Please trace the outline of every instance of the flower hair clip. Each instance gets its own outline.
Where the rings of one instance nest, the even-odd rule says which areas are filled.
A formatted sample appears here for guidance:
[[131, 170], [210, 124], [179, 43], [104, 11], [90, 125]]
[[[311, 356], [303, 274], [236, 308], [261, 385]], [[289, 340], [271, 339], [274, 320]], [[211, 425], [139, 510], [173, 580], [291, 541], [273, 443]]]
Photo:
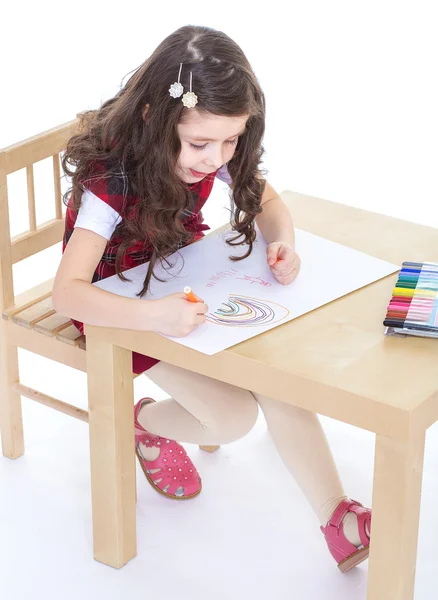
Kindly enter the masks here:
[[[182, 98], [182, 102], [186, 108], [192, 108], [196, 105], [198, 101], [197, 96], [192, 90], [192, 72], [190, 72], [190, 91], [184, 94]], [[172, 98], [179, 98], [184, 93], [184, 89], [180, 81], [182, 66], [183, 63], [180, 63], [179, 75], [178, 76], [178, 81], [172, 84], [169, 89], [169, 93]]]
[[178, 78], [178, 82], [173, 83], [170, 87], [169, 89], [169, 93], [171, 97], [176, 98], [180, 97], [183, 93], [184, 89], [181, 83], [180, 84], [180, 79], [182, 67], [182, 63], [180, 63], [180, 66]]
[[197, 96], [193, 91], [192, 93], [192, 72], [190, 72], [190, 91], [184, 94], [182, 101], [185, 107], [188, 108], [192, 108], [196, 105], [198, 101]]

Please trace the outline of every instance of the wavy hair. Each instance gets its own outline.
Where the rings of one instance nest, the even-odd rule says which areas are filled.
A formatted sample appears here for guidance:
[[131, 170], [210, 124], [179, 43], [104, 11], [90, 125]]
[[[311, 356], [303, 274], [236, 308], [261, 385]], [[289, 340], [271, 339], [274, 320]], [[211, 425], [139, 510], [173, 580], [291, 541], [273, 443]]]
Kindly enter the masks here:
[[[177, 176], [175, 171], [181, 148], [177, 127], [189, 110], [221, 116], [248, 116], [245, 133], [240, 137], [234, 154], [227, 166], [233, 182], [231, 194], [231, 227], [237, 234], [226, 242], [231, 246], [248, 244], [248, 251], [242, 256], [229, 258], [240, 261], [250, 255], [255, 237], [254, 219], [259, 212], [264, 185], [259, 166], [264, 152], [262, 143], [265, 127], [265, 98], [254, 72], [240, 47], [223, 32], [200, 26], [184, 26], [164, 39], [149, 58], [138, 68], [115, 96], [103, 103], [99, 109], [84, 112], [80, 116], [78, 133], [69, 140], [62, 161], [64, 172], [71, 178], [72, 186], [65, 195], [64, 202], [71, 200], [75, 209], [79, 210], [86, 181], [93, 177], [93, 163], [105, 164], [104, 176], [119, 175], [121, 166], [127, 177], [130, 191], [139, 201], [136, 219], [123, 219], [116, 231], [123, 240], [117, 251], [115, 267], [120, 279], [126, 279], [121, 272], [122, 258], [127, 249], [136, 241], [147, 239], [152, 247], [151, 261], [140, 296], [146, 293], [157, 260], [163, 261], [173, 252], [189, 242], [191, 234], [185, 230], [182, 218], [184, 211], [193, 208], [193, 195], [188, 186]], [[168, 89], [178, 73], [180, 63], [184, 63], [181, 81], [185, 89], [189, 89], [189, 72], [193, 73], [198, 99], [197, 109], [188, 109], [170, 96]]]

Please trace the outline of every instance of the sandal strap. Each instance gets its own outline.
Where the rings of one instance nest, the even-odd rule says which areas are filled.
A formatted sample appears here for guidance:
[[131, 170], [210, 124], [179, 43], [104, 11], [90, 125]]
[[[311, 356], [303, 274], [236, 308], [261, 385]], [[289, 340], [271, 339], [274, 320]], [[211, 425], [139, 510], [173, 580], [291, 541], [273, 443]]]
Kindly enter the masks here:
[[152, 434], [148, 433], [136, 428], [135, 431], [135, 440], [137, 444], [140, 443], [147, 447], [156, 447], [162, 445], [163, 440], [165, 443], [165, 438], [160, 438], [162, 437]]
[[144, 446], [149, 447], [153, 447], [160, 446], [165, 439], [155, 434], [148, 432], [142, 427], [138, 421], [138, 415], [142, 408], [147, 404], [154, 403], [154, 400], [150, 398], [144, 398], [138, 402], [134, 409], [134, 418], [135, 438], [137, 444], [141, 442]]
[[370, 538], [367, 532], [371, 530], [371, 510], [366, 508], [360, 503], [352, 499], [348, 499], [341, 502], [333, 514], [328, 524], [329, 525], [338, 529], [341, 527], [344, 517], [350, 512], [356, 514], [358, 525], [358, 530], [361, 542], [363, 546], [369, 546]]
[[349, 512], [355, 513], [357, 518], [359, 536], [362, 548], [368, 548], [370, 541], [368, 533], [371, 528], [371, 509], [368, 509], [358, 502], [354, 500], [346, 498], [337, 506], [330, 520], [321, 529], [327, 543], [330, 552], [340, 566], [343, 563], [350, 557], [356, 554], [361, 547], [353, 545], [345, 536], [343, 524], [344, 519]]
[[350, 512], [357, 512], [353, 509], [358, 504], [357, 508], [362, 507], [362, 505], [351, 499], [346, 499], [341, 502], [335, 510], [333, 514], [328, 523], [328, 525], [338, 528], [340, 527], [346, 515]]
[[357, 507], [356, 506], [357, 510], [352, 510], [357, 516], [359, 535], [363, 546], [367, 546], [369, 544], [370, 540], [368, 533], [371, 529], [371, 511], [362, 507]]

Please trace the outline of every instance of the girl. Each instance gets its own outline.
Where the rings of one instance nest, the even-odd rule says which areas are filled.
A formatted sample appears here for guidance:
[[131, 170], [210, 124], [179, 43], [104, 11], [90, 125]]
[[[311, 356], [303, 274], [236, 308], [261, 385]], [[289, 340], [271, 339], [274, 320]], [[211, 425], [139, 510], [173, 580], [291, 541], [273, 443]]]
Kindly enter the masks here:
[[[209, 196], [216, 176], [229, 183], [233, 210], [232, 227], [236, 234], [229, 245], [247, 244], [247, 256], [252, 252], [256, 223], [268, 244], [266, 260], [279, 284], [289, 285], [299, 273], [300, 260], [294, 249], [294, 230], [290, 214], [278, 195], [261, 175], [262, 140], [265, 126], [265, 97], [242, 50], [227, 35], [205, 27], [184, 26], [165, 39], [116, 95], [97, 110], [83, 114], [80, 132], [70, 139], [62, 162], [65, 173], [73, 179], [67, 207], [63, 257], [54, 284], [53, 299], [55, 310], [70, 317], [82, 333], [83, 323], [156, 332], [183, 337], [204, 323], [208, 308], [201, 299], [193, 304], [181, 292], [156, 300], [143, 300], [156, 264], [180, 248], [201, 238], [206, 228], [200, 211]], [[154, 488], [172, 499], [191, 499], [201, 492], [201, 479], [183, 447], [177, 441], [205, 445], [220, 445], [239, 439], [253, 429], [260, 405], [279, 453], [318, 516], [329, 550], [344, 572], [368, 557], [371, 511], [345, 496], [334, 462], [317, 416], [305, 410], [133, 353], [133, 372], [146, 374], [172, 397], [157, 404], [150, 398], [140, 400], [134, 410], [137, 457], [148, 480]], [[92, 283], [117, 273], [124, 280], [123, 271], [150, 260], [140, 299], [127, 299], [96, 288]]]

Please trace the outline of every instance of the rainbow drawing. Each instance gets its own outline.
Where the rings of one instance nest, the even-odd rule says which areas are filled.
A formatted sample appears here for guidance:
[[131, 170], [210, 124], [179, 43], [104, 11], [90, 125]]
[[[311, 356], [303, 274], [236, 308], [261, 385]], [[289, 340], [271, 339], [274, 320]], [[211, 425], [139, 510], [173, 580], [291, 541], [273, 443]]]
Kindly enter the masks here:
[[274, 302], [230, 293], [227, 301], [223, 303], [216, 311], [207, 314], [206, 319], [212, 323], [225, 326], [240, 327], [256, 327], [272, 325], [278, 323], [286, 318], [291, 313], [288, 309]]

